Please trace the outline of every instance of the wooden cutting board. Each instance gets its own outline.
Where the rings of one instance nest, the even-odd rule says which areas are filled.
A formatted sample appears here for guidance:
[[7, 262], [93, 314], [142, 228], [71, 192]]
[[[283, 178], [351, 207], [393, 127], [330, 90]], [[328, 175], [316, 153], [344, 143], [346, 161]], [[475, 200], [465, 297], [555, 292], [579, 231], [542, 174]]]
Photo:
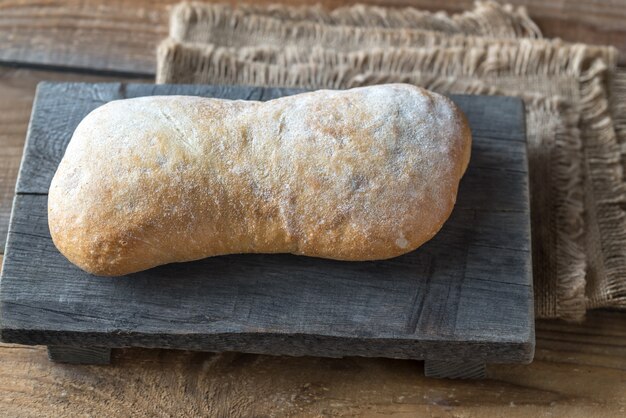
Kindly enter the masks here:
[[481, 377], [488, 362], [527, 363], [534, 353], [534, 330], [527, 160], [523, 104], [518, 98], [456, 95], [451, 97], [467, 114], [473, 133], [472, 160], [462, 182], [455, 211], [437, 236], [418, 250], [390, 260], [371, 262], [343, 262], [288, 255], [237, 255], [216, 257], [189, 263], [167, 265], [124, 277], [106, 278], [91, 276], [71, 264], [56, 250], [48, 231], [46, 206], [49, 185], [75, 127], [87, 113], [108, 101], [141, 96], [181, 94], [249, 100], [266, 100], [298, 92], [294, 90], [245, 87], [124, 84], [41, 83], [38, 88], [17, 186], [0, 284], [0, 338], [6, 342], [48, 346], [51, 360], [79, 363], [108, 363], [111, 348], [133, 346], [215, 351], [237, 351], [280, 355], [349, 356], [375, 356], [426, 360], [427, 375], [451, 377]]

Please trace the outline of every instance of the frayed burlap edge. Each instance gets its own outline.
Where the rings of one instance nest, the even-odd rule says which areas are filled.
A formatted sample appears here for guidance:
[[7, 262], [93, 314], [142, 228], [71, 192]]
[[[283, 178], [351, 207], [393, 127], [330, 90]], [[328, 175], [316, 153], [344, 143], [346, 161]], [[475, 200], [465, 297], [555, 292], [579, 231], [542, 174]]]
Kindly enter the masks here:
[[[542, 50], [531, 43], [525, 43], [502, 50], [503, 45], [494, 45], [490, 48], [400, 49], [359, 52], [343, 55], [321, 49], [310, 51], [308, 57], [295, 48], [279, 51], [273, 48], [252, 48], [238, 49], [196, 45], [183, 45], [170, 40], [161, 46], [159, 63], [165, 65], [180, 65], [186, 78], [177, 78], [166, 68], [159, 69], [160, 81], [175, 82], [199, 82], [317, 88], [323, 87], [342, 88], [389, 82], [409, 82], [440, 91], [448, 91], [450, 86], [465, 82], [464, 88], [457, 88], [454, 92], [497, 94], [498, 90], [485, 88], [476, 78], [516, 74], [565, 74], [584, 76], [583, 63], [590, 54], [578, 53], [584, 46], [569, 46], [575, 50], [565, 54], [555, 53], [556, 45]], [[549, 108], [553, 112], [559, 111], [565, 122], [554, 134], [554, 152], [549, 152], [553, 159], [547, 162], [554, 173], [553, 190], [549, 207], [541, 210], [543, 216], [553, 219], [555, 230], [550, 235], [556, 242], [554, 246], [556, 267], [539, 265], [539, 270], [546, 269], [558, 274], [558, 280], [539, 280], [536, 286], [537, 301], [536, 311], [539, 317], [560, 317], [578, 320], [585, 312], [585, 257], [581, 243], [583, 228], [581, 180], [581, 146], [577, 128], [578, 114], [571, 108], [566, 111], [558, 99], [548, 100], [523, 93], [527, 105], [532, 109], [528, 114], [529, 127], [537, 127], [536, 119]], [[276, 65], [265, 64], [265, 60], [275, 61]], [[546, 272], [536, 271], [539, 277]], [[251, 57], [261, 61], [254, 62]]]
[[[618, 69], [613, 76], [611, 87], [610, 107], [616, 136], [621, 155], [622, 179], [622, 184], [626, 184], [626, 70], [622, 69]], [[599, 295], [591, 299], [599, 306], [604, 306], [604, 299], [609, 301], [609, 306], [622, 308], [626, 306], [626, 269], [622, 263], [616, 273], [609, 276], [605, 284], [605, 288], [594, 289], [594, 293]], [[615, 250], [620, 252], [618, 259], [626, 258], [624, 254], [626, 250], [625, 246], [620, 246]], [[622, 199], [620, 203], [623, 210], [626, 210], [626, 202]], [[617, 225], [618, 228], [622, 225]]]
[[[340, 69], [344, 72], [360, 74], [367, 71], [400, 73], [418, 71], [444, 75], [483, 78], [509, 76], [567, 76], [576, 77], [582, 89], [608, 68], [603, 62], [614, 61], [614, 50], [610, 48], [556, 42], [539, 42], [524, 39], [514, 43], [492, 41], [488, 44], [469, 47], [414, 48], [410, 47], [386, 48], [372, 48], [366, 51], [358, 50], [345, 53], [319, 47], [304, 50], [296, 46], [275, 47], [267, 46], [237, 48], [203, 44], [182, 43], [167, 38], [160, 46], [158, 51], [157, 82], [185, 82], [185, 77], [196, 78], [201, 70], [204, 80], [211, 80], [215, 77], [230, 77], [233, 83], [242, 78], [260, 86], [265, 82], [295, 82], [290, 79], [297, 72], [324, 65], [331, 70]], [[239, 69], [245, 65], [248, 71], [255, 71], [257, 75], [250, 73], [241, 76]], [[266, 74], [258, 70], [262, 68], [267, 68]], [[276, 80], [279, 74], [286, 78]], [[186, 67], [192, 71], [185, 73]], [[174, 65], [178, 71], [174, 74]], [[593, 95], [587, 94], [591, 100]]]
[[[421, 28], [416, 20], [413, 27], [369, 27], [340, 25], [336, 26], [312, 21], [290, 21], [287, 25], [284, 20], [261, 14], [254, 14], [222, 5], [210, 5], [184, 4], [177, 7], [172, 14], [170, 28], [170, 36], [179, 41], [235, 47], [269, 45], [280, 46], [294, 43], [301, 48], [322, 45], [326, 48], [348, 51], [356, 49], [364, 50], [371, 46], [427, 46], [440, 44], [465, 46], [489, 42], [493, 38], [476, 31], [479, 36], [468, 36], [457, 31], [468, 25], [460, 24], [454, 29], [448, 25], [435, 30], [427, 24], [433, 20], [425, 19]], [[478, 20], [484, 23], [482, 27], [498, 32], [511, 27], [509, 22], [516, 19], [512, 16], [504, 12], [500, 6], [490, 4], [469, 13], [472, 17], [471, 22]], [[532, 36], [539, 36], [539, 32], [533, 32]], [[508, 38], [500, 36], [500, 40]], [[459, 21], [466, 22], [467, 18]]]
[[[585, 313], [585, 290], [586, 258], [583, 245], [584, 224], [583, 213], [582, 142], [578, 126], [580, 117], [575, 107], [555, 96], [549, 97], [538, 95], [530, 98], [528, 93], [521, 93], [526, 105], [527, 133], [529, 160], [533, 163], [530, 172], [532, 223], [536, 227], [532, 230], [533, 250], [535, 309], [536, 317], [551, 318], [557, 317], [569, 320], [581, 320]], [[549, 127], [554, 129], [550, 132], [541, 132]], [[550, 251], [542, 251], [544, 245]], [[541, 224], [547, 220], [548, 227]], [[552, 187], [546, 188], [545, 183]], [[543, 268], [548, 271], [538, 271]]]
[[[371, 47], [409, 47], [417, 45], [422, 47], [435, 46], [444, 43], [448, 46], [469, 46], [487, 44], [494, 38], [462, 35], [421, 29], [366, 28], [354, 26], [330, 26], [315, 22], [299, 21], [286, 24], [281, 20], [264, 16], [231, 16], [220, 13], [219, 18], [213, 19], [206, 18], [196, 21], [191, 25], [180, 25], [172, 27], [185, 27], [184, 31], [172, 31], [171, 37], [177, 41], [204, 44], [213, 44], [222, 47], [251, 47], [271, 45], [277, 47], [295, 45], [304, 50], [321, 45], [342, 52], [348, 52], [356, 49], [365, 50]], [[254, 37], [250, 39], [249, 33], [255, 33]], [[516, 41], [511, 38], [510, 42]]]
[[623, 170], [623, 174], [626, 174], [626, 69], [618, 69], [614, 74], [611, 85], [611, 92], [610, 105], [613, 118], [614, 126], [620, 147], [622, 164]]
[[319, 6], [303, 6], [297, 7], [281, 5], [265, 6], [241, 5], [235, 9], [225, 4], [181, 3], [172, 8], [170, 26], [170, 37], [179, 40], [189, 40], [188, 31], [193, 30], [196, 25], [203, 27], [226, 27], [239, 26], [242, 20], [247, 21], [265, 17], [279, 21], [305, 21], [327, 25], [348, 26], [366, 28], [387, 28], [422, 29], [448, 33], [504, 38], [530, 37], [535, 38], [541, 37], [541, 32], [522, 7], [515, 8], [509, 5], [501, 5], [491, 1], [476, 2], [473, 10], [451, 15], [443, 12], [433, 13], [409, 7], [401, 8], [390, 8], [362, 5], [343, 7], [329, 11]]
[[[594, 201], [588, 203], [590, 217], [597, 213], [598, 221], [595, 229], [591, 229], [586, 236], [587, 244], [597, 248], [602, 252], [602, 256], [591, 260], [587, 282], [588, 308], [607, 307], [626, 308], [626, 214], [624, 206], [626, 202], [626, 187], [623, 168], [626, 126], [624, 112], [626, 108], [626, 75], [622, 72], [612, 72], [611, 87], [611, 98], [607, 97], [605, 88], [596, 80], [590, 80], [586, 86], [586, 97], [590, 98], [583, 111], [587, 126], [593, 130], [598, 141], [585, 148], [588, 169], [594, 176], [586, 185], [586, 196], [595, 196]], [[606, 114], [614, 115], [615, 119], [608, 124]]]

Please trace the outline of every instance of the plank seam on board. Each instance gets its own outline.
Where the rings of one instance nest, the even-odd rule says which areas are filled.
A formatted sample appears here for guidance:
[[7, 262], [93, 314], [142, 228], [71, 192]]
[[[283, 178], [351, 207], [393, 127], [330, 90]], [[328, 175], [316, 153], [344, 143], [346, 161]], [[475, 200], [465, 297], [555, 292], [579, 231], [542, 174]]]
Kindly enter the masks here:
[[508, 285], [512, 285], [517, 286], [526, 287], [530, 286], [527, 284], [523, 284], [511, 282], [505, 282], [494, 280], [476, 277], [468, 274], [467, 278], [469, 278], [473, 280], [488, 282], [495, 283], [504, 283]]

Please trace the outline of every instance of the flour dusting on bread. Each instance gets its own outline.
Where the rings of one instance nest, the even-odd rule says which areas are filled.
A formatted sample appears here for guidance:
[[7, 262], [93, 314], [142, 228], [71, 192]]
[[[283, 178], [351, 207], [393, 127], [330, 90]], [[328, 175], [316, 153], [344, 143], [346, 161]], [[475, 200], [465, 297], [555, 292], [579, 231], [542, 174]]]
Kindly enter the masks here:
[[120, 275], [162, 264], [230, 253], [260, 252], [269, 253], [283, 252], [343, 260], [368, 260], [389, 258], [414, 250], [437, 233], [453, 209], [459, 182], [469, 162], [471, 137], [465, 117], [448, 98], [410, 85], [392, 84], [341, 91], [322, 90], [263, 102], [223, 100], [184, 96], [160, 96], [114, 101], [95, 110], [79, 124], [51, 185], [49, 196], [49, 224], [54, 242], [62, 253], [80, 267], [95, 274]]

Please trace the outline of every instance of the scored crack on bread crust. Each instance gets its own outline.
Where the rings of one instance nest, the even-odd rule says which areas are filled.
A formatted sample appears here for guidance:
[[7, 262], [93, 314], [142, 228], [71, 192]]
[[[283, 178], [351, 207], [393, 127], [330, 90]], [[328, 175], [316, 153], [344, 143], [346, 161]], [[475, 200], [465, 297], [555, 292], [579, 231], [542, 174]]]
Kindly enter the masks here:
[[94, 110], [77, 127], [50, 186], [48, 205], [49, 225], [54, 244], [69, 260], [87, 272], [100, 275], [122, 275], [173, 262], [179, 262], [232, 253], [289, 253], [342, 260], [369, 260], [390, 258], [413, 250], [437, 234], [454, 207], [458, 186], [470, 158], [471, 136], [465, 116], [448, 98], [410, 85], [390, 84], [339, 91], [321, 90], [263, 102], [214, 99], [185, 96], [156, 96], [113, 101]]

